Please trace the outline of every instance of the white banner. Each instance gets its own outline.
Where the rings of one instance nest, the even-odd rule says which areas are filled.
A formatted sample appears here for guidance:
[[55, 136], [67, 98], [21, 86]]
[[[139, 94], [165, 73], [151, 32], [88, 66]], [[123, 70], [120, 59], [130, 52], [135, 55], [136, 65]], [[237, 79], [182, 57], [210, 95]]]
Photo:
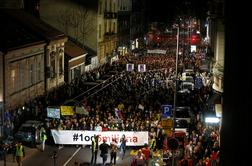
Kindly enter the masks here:
[[152, 54], [166, 54], [167, 51], [165, 50], [158, 49], [155, 49], [151, 50], [147, 50], [147, 53]]
[[60, 119], [60, 109], [58, 108], [53, 108], [47, 107], [47, 117]]
[[148, 132], [143, 132], [123, 131], [108, 131], [104, 132], [92, 131], [70, 130], [51, 130], [52, 135], [54, 139], [55, 144], [69, 144], [74, 145], [78, 144], [87, 145], [91, 145], [91, 140], [94, 135], [98, 135], [99, 137], [98, 141], [100, 145], [103, 141], [103, 139], [107, 140], [107, 142], [109, 145], [111, 141], [112, 143], [112, 138], [115, 138], [118, 143], [123, 134], [124, 134], [127, 140], [126, 146], [143, 146], [146, 142], [148, 145]]

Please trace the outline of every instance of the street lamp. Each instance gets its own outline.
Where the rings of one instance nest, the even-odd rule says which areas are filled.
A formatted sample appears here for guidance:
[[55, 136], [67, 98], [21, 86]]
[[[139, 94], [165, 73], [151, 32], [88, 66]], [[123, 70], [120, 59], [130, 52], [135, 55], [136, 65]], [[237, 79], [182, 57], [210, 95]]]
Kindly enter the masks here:
[[[172, 122], [173, 130], [173, 138], [175, 138], [175, 129], [176, 113], [176, 104], [177, 88], [177, 79], [178, 63], [179, 47], [179, 25], [176, 26], [177, 30], [177, 43], [176, 47], [177, 45], [176, 52], [176, 60], [175, 75], [175, 85], [174, 98], [173, 109], [174, 107], [173, 112], [173, 124]], [[175, 154], [173, 150], [172, 159], [172, 166], [176, 165], [175, 164]]]
[[177, 77], [178, 67], [178, 63], [179, 47], [179, 26], [175, 27], [177, 28], [177, 39], [176, 54], [176, 60], [175, 75], [175, 85], [174, 98], [173, 109], [174, 107], [173, 112], [173, 137], [175, 137], [175, 123], [176, 117], [175, 119], [176, 113], [176, 104], [177, 88]]

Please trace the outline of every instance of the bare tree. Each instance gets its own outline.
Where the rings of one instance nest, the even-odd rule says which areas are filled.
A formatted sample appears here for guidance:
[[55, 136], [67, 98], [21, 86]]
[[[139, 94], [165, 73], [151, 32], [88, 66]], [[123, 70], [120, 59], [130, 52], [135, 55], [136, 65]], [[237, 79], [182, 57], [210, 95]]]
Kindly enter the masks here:
[[70, 8], [67, 8], [60, 10], [58, 15], [57, 20], [61, 27], [62, 25], [63, 29], [63, 30], [66, 35], [70, 35], [69, 34], [70, 23], [72, 10]]
[[94, 26], [92, 24], [92, 20], [90, 16], [90, 14], [87, 8], [85, 8], [81, 6], [77, 8], [79, 9], [74, 11], [76, 12], [76, 15], [75, 17], [78, 19], [78, 29], [75, 29], [79, 31], [78, 33], [81, 34], [78, 36], [78, 40], [82, 43], [83, 47], [84, 47], [87, 36], [94, 28]]
[[78, 35], [79, 37], [79, 27], [80, 25], [79, 18], [78, 14], [76, 10], [72, 10], [70, 17], [71, 18], [70, 21], [70, 25], [72, 29], [73, 27], [73, 36], [71, 37], [75, 38], [73, 39], [77, 41], [79, 39]]
[[[90, 16], [89, 11], [88, 9], [82, 6], [77, 6], [79, 7], [70, 8], [63, 10], [60, 11], [58, 17], [58, 21], [63, 28], [66, 35], [69, 35], [74, 38], [74, 39], [79, 41], [82, 45], [84, 47], [87, 37], [87, 36], [94, 28], [92, 24], [92, 20]], [[70, 34], [69, 32], [74, 32]]]

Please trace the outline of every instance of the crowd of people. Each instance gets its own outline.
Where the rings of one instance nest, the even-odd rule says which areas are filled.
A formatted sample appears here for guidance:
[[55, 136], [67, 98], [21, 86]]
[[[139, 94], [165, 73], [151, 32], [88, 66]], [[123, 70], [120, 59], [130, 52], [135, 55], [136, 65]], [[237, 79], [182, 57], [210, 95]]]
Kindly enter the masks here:
[[[61, 104], [65, 101], [70, 99], [82, 92], [89, 90], [84, 84], [86, 82], [95, 82], [103, 75], [112, 70], [117, 70], [119, 74], [114, 75], [114, 79], [110, 82], [108, 86], [97, 93], [87, 96], [83, 102], [83, 106], [88, 111], [88, 115], [75, 114], [72, 116], [62, 116], [61, 119], [50, 119], [47, 123], [47, 132], [49, 141], [53, 142], [49, 129], [68, 130], [114, 131], [149, 131], [150, 149], [147, 144], [143, 150], [142, 148], [134, 158], [132, 164], [143, 165], [148, 161], [151, 156], [151, 152], [158, 150], [163, 150], [164, 141], [167, 136], [162, 129], [160, 110], [162, 104], [173, 103], [175, 64], [175, 56], [151, 54], [145, 56], [137, 57], [131, 56], [122, 58], [118, 61], [112, 64], [106, 64], [75, 79], [70, 84], [66, 84], [44, 96], [38, 97], [30, 101], [23, 106], [5, 112], [5, 131], [8, 136], [13, 130], [17, 129], [20, 124], [26, 119], [38, 117], [42, 118], [45, 113], [47, 106]], [[185, 146], [184, 153], [180, 159], [182, 163], [191, 162], [195, 165], [200, 165], [211, 161], [211, 163], [218, 162], [219, 146], [219, 134], [217, 129], [201, 125], [197, 126], [196, 124], [201, 124], [201, 119], [195, 119], [191, 129], [192, 132], [187, 139], [188, 144]], [[196, 115], [203, 111], [201, 105], [205, 102], [206, 96], [210, 91], [210, 85], [208, 84], [199, 90], [193, 93], [189, 101]], [[182, 72], [184, 67], [191, 67], [197, 69], [197, 65], [200, 65], [200, 56], [204, 52], [197, 52], [193, 56], [185, 54], [183, 62], [180, 60], [181, 67], [178, 72]], [[140, 73], [135, 71], [131, 72], [124, 72], [126, 63], [142, 64], [146, 64], [147, 68], [146, 72]], [[151, 141], [154, 139], [156, 143], [154, 147]], [[112, 151], [116, 150], [111, 147]], [[112, 159], [116, 158], [113, 155]]]

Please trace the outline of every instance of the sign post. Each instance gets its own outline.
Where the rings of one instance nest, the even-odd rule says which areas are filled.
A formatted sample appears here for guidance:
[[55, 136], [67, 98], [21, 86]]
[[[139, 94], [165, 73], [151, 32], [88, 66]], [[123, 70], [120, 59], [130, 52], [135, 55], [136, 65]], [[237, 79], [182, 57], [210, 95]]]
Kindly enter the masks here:
[[164, 131], [167, 135], [168, 137], [171, 133], [172, 125], [172, 119], [170, 118], [166, 118], [168, 119], [162, 119], [162, 127]]
[[161, 114], [162, 119], [162, 127], [164, 131], [167, 135], [167, 136], [170, 135], [172, 126], [172, 119], [169, 117], [171, 117], [172, 109], [172, 105], [163, 105], [161, 106], [162, 110], [162, 116]]
[[173, 105], [162, 105], [162, 118], [167, 118], [171, 116], [172, 106]]

